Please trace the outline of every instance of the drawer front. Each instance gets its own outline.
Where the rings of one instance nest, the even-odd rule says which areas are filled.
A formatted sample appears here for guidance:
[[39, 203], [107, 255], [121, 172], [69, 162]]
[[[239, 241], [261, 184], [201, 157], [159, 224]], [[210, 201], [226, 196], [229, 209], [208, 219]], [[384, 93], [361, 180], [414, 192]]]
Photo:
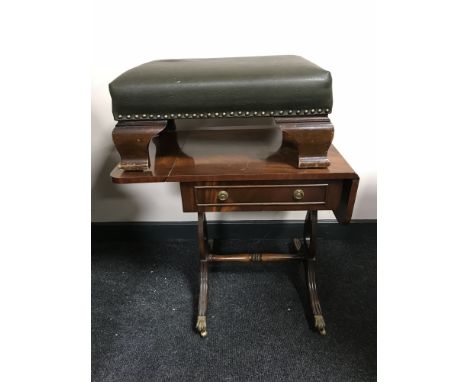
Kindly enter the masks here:
[[194, 201], [199, 211], [211, 211], [270, 210], [291, 210], [324, 209], [329, 208], [330, 202], [330, 198], [339, 193], [339, 183], [334, 183], [325, 182], [321, 183], [274, 184], [227, 184], [205, 185], [194, 185], [193, 189]]

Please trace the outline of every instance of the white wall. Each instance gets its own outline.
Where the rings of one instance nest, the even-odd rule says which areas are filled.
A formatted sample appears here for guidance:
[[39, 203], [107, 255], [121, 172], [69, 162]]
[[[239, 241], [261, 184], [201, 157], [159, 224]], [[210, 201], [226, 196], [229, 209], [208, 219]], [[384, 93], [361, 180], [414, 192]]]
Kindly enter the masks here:
[[[92, 221], [171, 221], [196, 220], [195, 213], [183, 214], [178, 184], [150, 184], [114, 185], [108, 175], [119, 159], [111, 140], [111, 132], [115, 124], [112, 117], [108, 83], [124, 71], [147, 61], [168, 58], [192, 58], [284, 54], [298, 54], [331, 71], [333, 78], [334, 108], [330, 117], [335, 127], [334, 143], [361, 178], [353, 219], [375, 219], [377, 186], [375, 140], [375, 48], [374, 1], [302, 1], [292, 0], [283, 2], [265, 1], [186, 1], [174, 0], [162, 2], [137, 0], [121, 4], [117, 1], [96, 3], [93, 15], [92, 110]], [[303, 212], [274, 213], [241, 213], [223, 214], [222, 219], [303, 219]], [[322, 212], [320, 218], [333, 218], [332, 213]], [[220, 214], [210, 214], [209, 218], [221, 219]]]

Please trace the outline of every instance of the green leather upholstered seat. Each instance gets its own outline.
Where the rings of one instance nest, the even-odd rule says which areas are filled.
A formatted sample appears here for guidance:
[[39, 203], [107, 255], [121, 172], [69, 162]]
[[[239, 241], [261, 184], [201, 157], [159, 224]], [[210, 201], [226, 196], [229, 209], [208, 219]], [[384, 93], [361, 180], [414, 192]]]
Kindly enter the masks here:
[[129, 70], [118, 77], [109, 85], [112, 101], [114, 119], [119, 120], [138, 120], [196, 118], [275, 116], [301, 116], [330, 114], [332, 107], [332, 80], [329, 72], [299, 56], [266, 56], [230, 58], [162, 60], [149, 62]]

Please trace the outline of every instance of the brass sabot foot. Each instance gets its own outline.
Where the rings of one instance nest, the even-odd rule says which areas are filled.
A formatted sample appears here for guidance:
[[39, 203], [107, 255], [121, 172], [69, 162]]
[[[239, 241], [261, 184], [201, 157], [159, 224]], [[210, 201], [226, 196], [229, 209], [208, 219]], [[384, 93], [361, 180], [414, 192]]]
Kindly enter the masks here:
[[207, 336], [207, 331], [206, 316], [198, 316], [196, 327], [197, 329], [200, 333], [201, 337], [203, 337], [203, 338]]
[[314, 316], [315, 320], [315, 326], [321, 335], [326, 335], [325, 324], [325, 323], [324, 319], [322, 315], [316, 315]]

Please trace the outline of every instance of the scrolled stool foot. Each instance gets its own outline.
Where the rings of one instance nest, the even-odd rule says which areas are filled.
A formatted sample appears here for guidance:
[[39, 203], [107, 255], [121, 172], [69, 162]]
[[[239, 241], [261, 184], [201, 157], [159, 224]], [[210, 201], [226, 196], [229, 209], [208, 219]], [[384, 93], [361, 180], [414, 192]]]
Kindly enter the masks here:
[[207, 335], [207, 331], [206, 316], [198, 316], [196, 327], [198, 331], [199, 331], [202, 338], [206, 337]]
[[326, 335], [325, 324], [325, 323], [324, 319], [322, 315], [316, 315], [314, 316], [315, 320], [315, 326], [321, 335]]

